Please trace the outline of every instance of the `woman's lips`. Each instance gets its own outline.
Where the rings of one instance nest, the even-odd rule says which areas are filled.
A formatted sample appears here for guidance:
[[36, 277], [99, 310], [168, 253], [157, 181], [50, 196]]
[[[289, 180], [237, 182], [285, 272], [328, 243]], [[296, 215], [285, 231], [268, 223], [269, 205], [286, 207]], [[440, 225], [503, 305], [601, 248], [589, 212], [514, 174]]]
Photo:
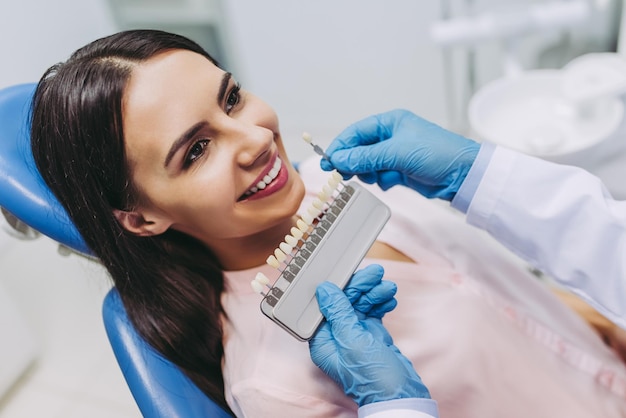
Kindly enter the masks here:
[[[268, 170], [257, 179], [251, 189], [257, 191], [251, 194], [248, 194], [250, 190], [240, 197], [239, 202], [255, 200], [271, 195], [282, 188], [287, 182], [289, 176], [287, 166], [276, 156], [269, 170]], [[281, 164], [279, 170], [275, 177], [268, 183], [263, 180], [269, 175], [270, 172], [277, 164]], [[261, 189], [256, 186], [262, 181], [266, 186]]]

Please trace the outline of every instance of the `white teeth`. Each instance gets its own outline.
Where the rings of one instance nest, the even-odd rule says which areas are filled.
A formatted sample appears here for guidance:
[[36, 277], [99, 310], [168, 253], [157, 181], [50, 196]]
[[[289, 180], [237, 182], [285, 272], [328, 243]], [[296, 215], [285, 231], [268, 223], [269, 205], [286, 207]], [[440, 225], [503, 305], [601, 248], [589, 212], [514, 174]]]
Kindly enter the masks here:
[[265, 175], [263, 179], [245, 193], [245, 198], [257, 192], [266, 188], [278, 175], [282, 166], [282, 161], [278, 158], [277, 158], [271, 170]]

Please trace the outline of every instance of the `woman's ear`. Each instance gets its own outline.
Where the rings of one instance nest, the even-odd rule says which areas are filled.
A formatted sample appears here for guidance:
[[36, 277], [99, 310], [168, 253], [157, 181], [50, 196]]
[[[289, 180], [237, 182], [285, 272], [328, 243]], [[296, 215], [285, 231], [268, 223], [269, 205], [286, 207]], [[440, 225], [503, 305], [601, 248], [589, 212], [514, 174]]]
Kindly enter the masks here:
[[161, 234], [167, 230], [171, 225], [172, 223], [163, 218], [157, 217], [151, 217], [151, 219], [146, 219], [142, 213], [135, 211], [125, 211], [117, 209], [113, 210], [114, 215], [120, 224], [128, 231], [139, 236], [152, 236]]

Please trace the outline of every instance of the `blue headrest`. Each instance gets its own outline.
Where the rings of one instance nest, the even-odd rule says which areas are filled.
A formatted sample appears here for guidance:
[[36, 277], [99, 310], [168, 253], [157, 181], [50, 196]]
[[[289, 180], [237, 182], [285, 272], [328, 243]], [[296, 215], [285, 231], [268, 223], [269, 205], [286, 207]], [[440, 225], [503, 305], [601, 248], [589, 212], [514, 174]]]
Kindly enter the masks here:
[[103, 315], [105, 328], [117, 360], [135, 400], [144, 417], [157, 418], [181, 418], [198, 417], [231, 418], [233, 417], [209, 398], [176, 366], [158, 353], [141, 338], [130, 323], [118, 292], [114, 287], [106, 296], [103, 305]]
[[0, 90], [0, 205], [29, 226], [56, 241], [84, 254], [91, 253], [61, 205], [48, 188], [38, 172], [30, 148], [30, 129], [29, 124], [31, 103], [36, 84], [30, 83], [13, 86]]

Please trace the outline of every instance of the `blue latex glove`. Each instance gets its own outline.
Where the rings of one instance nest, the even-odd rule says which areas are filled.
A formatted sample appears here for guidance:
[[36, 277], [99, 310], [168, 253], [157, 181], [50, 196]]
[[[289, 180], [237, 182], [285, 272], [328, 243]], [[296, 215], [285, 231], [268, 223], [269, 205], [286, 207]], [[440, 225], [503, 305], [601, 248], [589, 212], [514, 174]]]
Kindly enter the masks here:
[[348, 127], [325, 149], [330, 158], [330, 162], [324, 159], [321, 163], [322, 169], [329, 171], [335, 168], [347, 179], [355, 175], [368, 184], [376, 183], [384, 190], [399, 184], [409, 187], [430, 198], [435, 197], [452, 200], [466, 176], [478, 153], [480, 145], [476, 142], [446, 130], [406, 110], [396, 110], [368, 117]]
[[345, 393], [361, 406], [371, 403], [402, 398], [430, 398], [430, 394], [410, 363], [393, 344], [392, 338], [383, 326], [380, 318], [358, 315], [343, 292], [335, 285], [329, 282], [324, 282], [318, 286], [316, 294], [321, 311], [327, 320], [309, 342], [311, 358], [316, 365], [342, 387]]
[[376, 264], [372, 264], [354, 273], [348, 284], [344, 287], [344, 293], [361, 319], [367, 316], [381, 319], [384, 314], [391, 311], [397, 306], [397, 302], [394, 297], [397, 291], [397, 285], [392, 282], [383, 280], [384, 270], [382, 266]]

